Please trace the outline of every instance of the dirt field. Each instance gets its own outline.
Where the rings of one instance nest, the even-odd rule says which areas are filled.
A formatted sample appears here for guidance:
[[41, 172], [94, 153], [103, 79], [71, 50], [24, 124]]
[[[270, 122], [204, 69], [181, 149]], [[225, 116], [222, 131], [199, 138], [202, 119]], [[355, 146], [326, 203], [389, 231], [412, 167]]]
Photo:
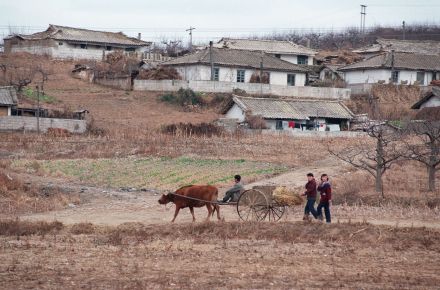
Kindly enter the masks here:
[[[88, 224], [81, 224], [65, 227], [61, 224], [47, 225], [42, 224], [12, 225], [5, 222], [0, 225], [4, 235], [0, 236], [1, 250], [0, 279], [4, 288], [11, 289], [39, 288], [90, 289], [186, 289], [197, 288], [234, 289], [238, 288], [253, 289], [308, 289], [312, 288], [329, 289], [437, 289], [440, 279], [437, 274], [440, 269], [440, 232], [427, 229], [385, 227], [366, 224], [335, 224], [331, 225], [295, 223], [202, 223], [177, 225], [147, 226], [137, 223], [129, 223], [114, 227], [98, 227]], [[17, 227], [22, 229], [18, 240], [13, 231]], [[36, 235], [26, 236], [26, 231], [36, 231]]]

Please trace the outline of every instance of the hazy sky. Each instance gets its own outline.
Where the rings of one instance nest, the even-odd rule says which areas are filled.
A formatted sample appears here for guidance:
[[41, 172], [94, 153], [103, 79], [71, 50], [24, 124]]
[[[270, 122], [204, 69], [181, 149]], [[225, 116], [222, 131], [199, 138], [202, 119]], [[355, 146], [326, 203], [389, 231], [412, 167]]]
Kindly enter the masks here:
[[367, 4], [366, 26], [381, 25], [401, 25], [403, 19], [408, 23], [431, 23], [440, 24], [440, 1], [436, 0], [415, 1], [411, 0], [377, 0], [365, 1], [335, 0], [331, 1], [325, 0], [300, 1], [294, 0], [173, 0], [128, 0], [124, 1], [92, 0], [0, 0], [0, 35], [8, 34], [10, 30], [21, 33], [31, 33], [44, 30], [49, 23], [68, 26], [115, 31], [122, 31], [131, 36], [141, 32], [144, 40], [159, 41], [163, 38], [178, 38], [186, 41], [189, 37], [185, 29], [191, 26], [196, 27], [194, 34], [194, 41], [199, 42], [226, 36], [265, 34], [295, 29], [337, 30], [343, 27], [358, 27], [360, 22], [360, 4]]

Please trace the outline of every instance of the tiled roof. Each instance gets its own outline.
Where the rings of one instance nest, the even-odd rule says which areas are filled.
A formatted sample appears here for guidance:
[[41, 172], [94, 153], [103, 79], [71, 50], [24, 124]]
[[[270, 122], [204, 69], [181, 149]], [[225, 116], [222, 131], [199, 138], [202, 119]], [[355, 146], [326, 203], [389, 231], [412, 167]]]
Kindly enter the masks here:
[[[394, 53], [394, 68], [397, 69], [420, 70], [436, 71], [440, 71], [440, 55], [426, 55], [410, 53]], [[392, 53], [383, 53], [349, 65], [339, 68], [340, 71], [345, 71], [363, 69], [385, 68], [390, 69], [392, 66]]]
[[435, 96], [440, 97], [440, 88], [436, 87], [432, 87], [431, 91], [427, 92], [422, 98], [411, 107], [413, 109], [420, 109], [421, 106], [430, 99]]
[[112, 32], [98, 31], [76, 28], [54, 25], [51, 24], [47, 30], [29, 35], [16, 34], [6, 38], [11, 38], [15, 36], [24, 39], [30, 40], [47, 39], [51, 39], [68, 41], [86, 43], [93, 43], [108, 44], [126, 46], [149, 46], [151, 43], [127, 36], [121, 32]]
[[[306, 66], [296, 65], [264, 53], [260, 52], [243, 50], [227, 49], [212, 48], [212, 56], [214, 64], [220, 66], [224, 66], [239, 67], [259, 69], [261, 64], [260, 64], [263, 59], [263, 69], [282, 71], [305, 72], [309, 72], [309, 70]], [[209, 47], [207, 49], [173, 59], [173, 60], [161, 63], [163, 65], [177, 65], [200, 64], [210, 65], [210, 56]]]
[[[250, 112], [254, 115], [259, 115], [266, 119], [286, 119], [307, 120], [316, 117], [326, 118], [349, 119], [353, 119], [353, 113], [344, 105], [340, 102], [336, 101], [320, 100], [308, 100], [286, 99], [264, 98], [255, 98], [235, 96], [233, 98], [233, 103], [236, 103], [240, 108], [246, 112]], [[227, 110], [231, 107], [231, 103], [227, 109]]]
[[358, 53], [370, 53], [391, 52], [392, 49], [396, 52], [405, 52], [423, 54], [440, 55], [440, 41], [426, 40], [406, 40], [390, 39], [386, 39], [378, 38], [374, 44], [366, 46], [352, 51]]
[[17, 103], [17, 96], [15, 88], [11, 86], [7, 86], [3, 87], [0, 87], [0, 105], [16, 105]]
[[239, 49], [244, 50], [263, 51], [267, 53], [276, 54], [283, 54], [306, 55], [315, 55], [317, 51], [301, 45], [299, 45], [289, 41], [265, 40], [242, 39], [222, 38], [218, 43], [214, 44], [215, 47], [222, 48]]

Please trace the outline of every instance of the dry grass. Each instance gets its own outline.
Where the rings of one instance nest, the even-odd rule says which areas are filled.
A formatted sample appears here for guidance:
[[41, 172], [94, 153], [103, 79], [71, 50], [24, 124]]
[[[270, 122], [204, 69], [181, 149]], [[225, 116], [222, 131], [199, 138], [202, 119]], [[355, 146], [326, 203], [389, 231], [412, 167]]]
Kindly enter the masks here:
[[[5, 170], [0, 170], [0, 215], [14, 216], [18, 214], [44, 212], [63, 208], [70, 204], [79, 204], [80, 200], [79, 195], [65, 192], [64, 190], [56, 186], [51, 187], [47, 186], [39, 186], [24, 182], [20, 177]], [[32, 163], [31, 166], [38, 171], [40, 167], [37, 163]]]
[[[438, 275], [440, 260], [440, 232], [423, 228], [405, 228], [374, 226], [364, 223], [331, 225], [299, 223], [210, 223], [152, 226], [135, 223], [130, 223], [115, 227], [95, 227], [93, 232], [71, 232], [74, 227], [84, 228], [84, 225], [70, 227], [54, 226], [49, 230], [35, 223], [26, 225], [35, 228], [34, 235], [20, 237], [21, 231], [2, 231], [0, 237], [4, 250], [0, 252], [2, 285], [6, 288], [76, 288], [135, 289], [214, 288], [219, 289], [242, 288], [264, 289], [323, 288], [335, 287], [342, 289], [436, 289], [440, 281]], [[10, 224], [14, 229], [25, 225], [3, 221], [0, 225]], [[314, 273], [312, 280], [309, 273]]]

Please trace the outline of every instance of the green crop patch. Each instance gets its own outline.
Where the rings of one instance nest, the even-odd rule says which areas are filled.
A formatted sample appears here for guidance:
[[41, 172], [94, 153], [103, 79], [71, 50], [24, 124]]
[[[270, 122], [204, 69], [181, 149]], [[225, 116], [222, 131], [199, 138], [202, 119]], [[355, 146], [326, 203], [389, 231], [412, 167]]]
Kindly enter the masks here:
[[169, 158], [155, 158], [151, 157], [135, 158], [95, 159], [71, 159], [49, 160], [15, 160], [12, 166], [16, 169], [32, 173], [36, 171], [40, 174], [80, 181], [86, 184], [113, 187], [153, 188], [167, 190], [171, 190], [188, 184], [204, 184], [223, 185], [230, 184], [235, 174], [241, 174], [245, 180], [255, 180], [289, 171], [288, 167], [282, 165], [271, 163], [247, 161], [243, 159], [235, 160], [202, 159], [189, 157]]

